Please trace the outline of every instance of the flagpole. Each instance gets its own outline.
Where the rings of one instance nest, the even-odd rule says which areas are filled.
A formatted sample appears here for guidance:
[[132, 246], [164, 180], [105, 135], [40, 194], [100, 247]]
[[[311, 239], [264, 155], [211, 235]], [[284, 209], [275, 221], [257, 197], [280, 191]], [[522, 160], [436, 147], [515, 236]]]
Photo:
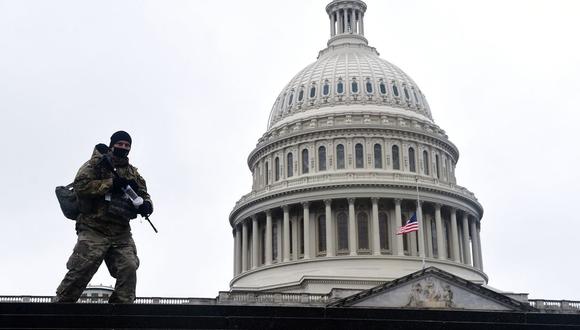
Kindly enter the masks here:
[[[415, 179], [416, 183], [417, 203], [417, 211], [421, 210], [421, 221], [420, 225], [422, 229], [417, 231], [418, 240], [424, 240], [424, 237], [419, 237], [418, 233], [424, 233], [422, 226], [423, 226], [423, 222], [422, 211], [420, 203], [420, 199], [418, 183], [418, 176], [416, 176]], [[425, 256], [426, 252], [424, 246], [423, 250], [422, 261], [422, 269], [425, 269]], [[417, 213], [417, 217], [419, 216]], [[421, 241], [419, 242], [421, 245]]]

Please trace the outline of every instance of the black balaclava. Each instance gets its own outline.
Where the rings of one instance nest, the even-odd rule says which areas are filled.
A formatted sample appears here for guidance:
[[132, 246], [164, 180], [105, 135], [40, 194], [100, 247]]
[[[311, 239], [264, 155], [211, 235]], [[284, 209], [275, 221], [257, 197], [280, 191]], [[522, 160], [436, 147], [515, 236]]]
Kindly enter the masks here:
[[110, 139], [110, 143], [109, 147], [113, 149], [113, 155], [120, 158], [127, 157], [129, 150], [118, 148], [114, 148], [114, 144], [118, 142], [119, 141], [126, 141], [132, 144], [132, 140], [130, 135], [127, 132], [123, 131], [117, 131], [112, 135]]

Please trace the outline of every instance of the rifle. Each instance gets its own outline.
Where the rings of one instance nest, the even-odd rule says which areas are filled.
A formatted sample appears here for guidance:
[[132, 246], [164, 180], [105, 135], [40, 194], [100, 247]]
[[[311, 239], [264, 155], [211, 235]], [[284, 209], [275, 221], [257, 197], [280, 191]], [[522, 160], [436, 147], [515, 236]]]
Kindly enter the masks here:
[[[137, 195], [136, 193], [130, 185], [125, 186], [127, 187], [122, 188], [124, 192], [129, 198], [137, 209], [143, 202], [143, 198]], [[104, 154], [99, 162], [99, 164], [105, 168], [110, 170], [116, 178], [120, 178], [119, 174], [117, 173], [112, 161], [111, 156], [107, 154]], [[140, 215], [148, 221], [155, 233], [158, 233], [158, 231], [149, 218], [149, 215], [144, 215], [146, 216]]]

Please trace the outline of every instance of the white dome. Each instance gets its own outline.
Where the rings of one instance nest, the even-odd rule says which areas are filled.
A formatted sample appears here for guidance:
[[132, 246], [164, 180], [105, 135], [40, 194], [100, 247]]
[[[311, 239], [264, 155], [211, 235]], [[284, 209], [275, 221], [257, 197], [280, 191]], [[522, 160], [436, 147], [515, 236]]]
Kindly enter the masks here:
[[[314, 114], [321, 108], [334, 106], [355, 104], [359, 107], [366, 104], [373, 105], [384, 105], [385, 113], [394, 108], [404, 109], [429, 122], [433, 123], [432, 117], [429, 106], [422, 92], [411, 78], [398, 67], [380, 58], [378, 52], [373, 48], [366, 45], [366, 39], [349, 36], [347, 42], [343, 36], [342, 40], [329, 40], [329, 47], [320, 52], [318, 60], [306, 67], [293, 77], [279, 95], [275, 102], [270, 114], [268, 129], [275, 127], [277, 123], [289, 121], [296, 115], [308, 112]], [[339, 85], [342, 81], [342, 91]]]

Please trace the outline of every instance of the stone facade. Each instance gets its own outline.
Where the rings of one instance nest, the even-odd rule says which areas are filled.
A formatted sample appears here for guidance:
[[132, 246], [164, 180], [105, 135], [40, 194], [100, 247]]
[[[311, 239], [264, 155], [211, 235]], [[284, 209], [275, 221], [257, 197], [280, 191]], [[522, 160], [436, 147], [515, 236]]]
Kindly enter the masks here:
[[[319, 52], [318, 59], [299, 72], [280, 93], [270, 113], [268, 128], [248, 157], [248, 164], [253, 176], [252, 190], [237, 202], [230, 216], [234, 242], [234, 277], [230, 284], [232, 291], [252, 291], [325, 294], [336, 288], [362, 290], [402, 277], [429, 264], [479, 284], [488, 282], [482, 263], [480, 232], [483, 209], [472, 192], [457, 184], [455, 168], [459, 158], [459, 151], [441, 128], [434, 123], [426, 98], [415, 82], [396, 66], [380, 58], [364, 37], [364, 15], [367, 5], [358, 0], [335, 0], [326, 7], [330, 23], [330, 37], [327, 48]], [[403, 236], [395, 233], [415, 212], [420, 230]]]

